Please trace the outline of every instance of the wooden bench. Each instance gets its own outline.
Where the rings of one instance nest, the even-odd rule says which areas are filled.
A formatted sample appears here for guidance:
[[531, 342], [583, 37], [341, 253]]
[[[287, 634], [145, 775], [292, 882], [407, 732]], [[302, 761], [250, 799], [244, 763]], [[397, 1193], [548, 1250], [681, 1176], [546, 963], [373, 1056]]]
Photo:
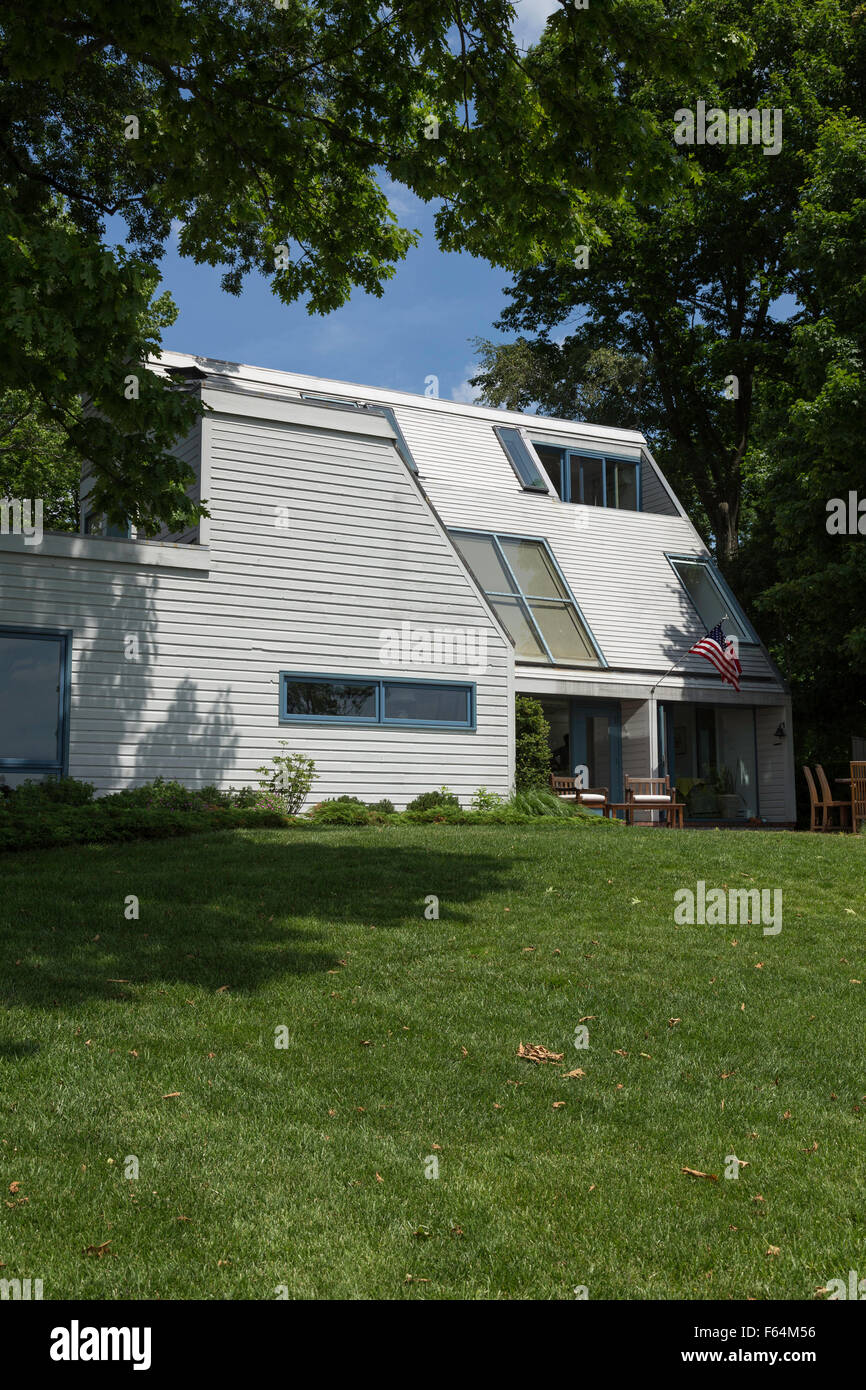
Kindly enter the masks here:
[[551, 773], [550, 778], [550, 789], [556, 795], [565, 799], [572, 797], [588, 809], [599, 809], [604, 814], [608, 799], [608, 788], [588, 788], [578, 787], [575, 776], [560, 775]]

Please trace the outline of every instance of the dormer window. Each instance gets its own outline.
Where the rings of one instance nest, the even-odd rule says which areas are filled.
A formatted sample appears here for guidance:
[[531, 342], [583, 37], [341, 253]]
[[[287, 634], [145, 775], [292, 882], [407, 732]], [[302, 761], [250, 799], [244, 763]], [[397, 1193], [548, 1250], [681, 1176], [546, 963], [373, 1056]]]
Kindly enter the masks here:
[[581, 452], [534, 441], [533, 446], [560, 499], [565, 502], [594, 506], [639, 511], [639, 462], [604, 455]]

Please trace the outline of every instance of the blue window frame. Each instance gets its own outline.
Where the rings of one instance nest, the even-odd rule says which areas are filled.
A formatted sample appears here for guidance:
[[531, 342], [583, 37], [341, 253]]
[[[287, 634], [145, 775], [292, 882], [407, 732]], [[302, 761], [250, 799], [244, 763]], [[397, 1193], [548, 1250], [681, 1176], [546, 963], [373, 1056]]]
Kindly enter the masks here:
[[345, 676], [341, 674], [304, 673], [280, 671], [280, 723], [306, 722], [399, 727], [449, 728], [476, 731], [476, 687], [474, 682], [436, 681], [406, 678]]
[[448, 533], [514, 643], [516, 657], [521, 663], [605, 666], [606, 662], [570, 590], [550, 548], [544, 538], [457, 530]]
[[494, 426], [494, 431], [524, 491], [536, 492], [547, 495], [549, 491], [548, 484], [538, 466], [530, 440], [523, 430], [517, 427]]
[[734, 636], [744, 645], [759, 645], [758, 638], [752, 629], [724, 578], [713, 563], [705, 557], [668, 554], [666, 557], [705, 627], [708, 631], [721, 621], [727, 636]]
[[1, 625], [0, 630], [0, 782], [11, 784], [30, 779], [56, 778], [67, 774], [70, 687], [69, 670], [71, 634], [66, 630], [36, 629]]
[[575, 450], [534, 441], [533, 446], [550, 478], [560, 499], [565, 502], [628, 510], [640, 510], [640, 464], [638, 460], [581, 450]]

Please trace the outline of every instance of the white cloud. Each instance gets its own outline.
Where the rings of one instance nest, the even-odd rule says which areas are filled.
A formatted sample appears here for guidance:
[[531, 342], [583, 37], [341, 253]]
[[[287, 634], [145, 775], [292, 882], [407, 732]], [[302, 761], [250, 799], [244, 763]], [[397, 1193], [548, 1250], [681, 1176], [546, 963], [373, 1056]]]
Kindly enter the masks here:
[[517, 13], [514, 24], [514, 33], [520, 47], [526, 47], [538, 41], [544, 29], [547, 20], [556, 10], [562, 8], [558, 0], [514, 0]]
[[465, 376], [458, 386], [452, 389], [451, 396], [456, 403], [473, 404], [478, 402], [481, 394], [479, 388], [472, 386], [469, 379], [477, 372], [479, 363], [468, 363], [464, 369]]

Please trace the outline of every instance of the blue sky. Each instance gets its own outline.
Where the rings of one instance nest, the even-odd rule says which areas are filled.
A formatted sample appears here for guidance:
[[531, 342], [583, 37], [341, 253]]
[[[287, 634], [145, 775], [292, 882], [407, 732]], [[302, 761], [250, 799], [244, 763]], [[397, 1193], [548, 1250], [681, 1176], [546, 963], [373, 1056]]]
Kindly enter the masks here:
[[[493, 323], [504, 306], [503, 288], [510, 282], [508, 274], [466, 254], [443, 254], [437, 247], [433, 232], [433, 210], [402, 188], [392, 188], [390, 202], [402, 225], [422, 231], [421, 241], [398, 266], [381, 299], [356, 291], [346, 306], [325, 317], [307, 315], [304, 305], [282, 306], [263, 279], [249, 278], [239, 298], [220, 290], [220, 271], [178, 257], [174, 243], [161, 263], [163, 281], [180, 311], [175, 325], [164, 333], [163, 344], [169, 349], [388, 388], [424, 393], [427, 376], [438, 376], [440, 396], [447, 399], [472, 400], [467, 380], [473, 365], [471, 338], [503, 336], [493, 333]], [[515, 34], [522, 45], [537, 39], [549, 14], [558, 7], [557, 0], [519, 0]]]
[[432, 226], [433, 212], [402, 189], [395, 189], [390, 200], [403, 225], [422, 230], [422, 240], [399, 264], [381, 299], [356, 290], [348, 304], [327, 316], [310, 316], [302, 304], [282, 305], [262, 277], [248, 278], [239, 298], [220, 290], [221, 271], [180, 258], [172, 246], [161, 264], [163, 280], [180, 311], [176, 323], [162, 335], [165, 348], [229, 360], [389, 388], [424, 393], [426, 376], [439, 377], [439, 396], [449, 399], [473, 399], [466, 381], [472, 370], [472, 337], [495, 336], [491, 328], [504, 303], [502, 289], [509, 281], [508, 274], [466, 254], [443, 254], [436, 245]]

